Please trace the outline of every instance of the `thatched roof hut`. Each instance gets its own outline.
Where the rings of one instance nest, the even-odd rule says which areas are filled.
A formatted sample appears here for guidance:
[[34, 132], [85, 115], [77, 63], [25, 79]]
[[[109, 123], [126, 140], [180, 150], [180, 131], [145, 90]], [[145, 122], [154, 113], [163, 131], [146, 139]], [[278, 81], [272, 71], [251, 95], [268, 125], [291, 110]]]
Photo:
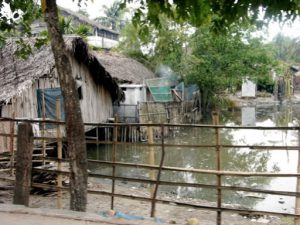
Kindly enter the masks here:
[[[55, 79], [55, 66], [54, 59], [50, 45], [43, 46], [39, 49], [35, 49], [31, 55], [26, 60], [18, 58], [15, 54], [19, 47], [15, 39], [10, 39], [4, 47], [0, 49], [0, 85], [1, 89], [0, 94], [0, 102], [9, 102], [12, 97], [19, 95], [30, 86], [39, 78], [43, 78]], [[65, 42], [69, 53], [76, 59], [79, 64], [84, 64], [92, 75], [96, 83], [103, 84], [109, 90], [113, 101], [119, 100], [121, 93], [116, 82], [100, 63], [93, 52], [89, 52], [85, 43], [80, 37], [66, 37]], [[32, 38], [26, 41], [32, 45], [34, 41]]]
[[97, 52], [96, 55], [100, 62], [111, 75], [113, 78], [117, 79], [118, 83], [123, 83], [142, 84], [146, 79], [150, 79], [155, 78], [155, 74], [149, 69], [141, 63], [133, 59], [132, 59], [120, 54], [112, 52], [108, 52], [102, 51], [104, 52]]

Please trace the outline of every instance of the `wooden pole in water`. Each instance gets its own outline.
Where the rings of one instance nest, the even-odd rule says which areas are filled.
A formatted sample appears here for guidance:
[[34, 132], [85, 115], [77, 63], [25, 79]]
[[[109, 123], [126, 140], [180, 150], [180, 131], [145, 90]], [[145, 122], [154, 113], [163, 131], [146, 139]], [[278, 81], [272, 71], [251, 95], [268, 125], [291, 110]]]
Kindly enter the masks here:
[[[57, 154], [58, 162], [57, 167], [58, 171], [60, 171], [62, 170], [62, 166], [61, 162], [62, 158], [62, 145], [60, 125], [58, 123], [57, 126]], [[58, 173], [57, 178], [57, 189], [58, 187], [57, 194], [57, 208], [61, 209], [62, 207], [62, 200], [61, 202], [62, 196], [62, 174], [60, 173]], [[61, 107], [60, 96], [56, 97], [56, 118], [57, 122], [60, 122], [61, 120]]]
[[[298, 144], [299, 148], [298, 153], [298, 162], [297, 171], [299, 174], [300, 170], [300, 129], [298, 132]], [[296, 214], [300, 215], [300, 197], [296, 197], [295, 211], [295, 215]], [[300, 193], [300, 177], [297, 177], [297, 181], [296, 192], [299, 193]], [[296, 225], [300, 225], [300, 217], [295, 217], [294, 224]]]
[[[220, 143], [220, 131], [218, 127], [216, 127], [215, 130], [216, 149], [216, 169], [217, 171], [221, 171], [221, 162]], [[221, 208], [222, 204], [222, 200], [221, 185], [221, 176], [219, 173], [217, 176], [217, 207], [220, 208]], [[213, 111], [215, 112], [212, 112], [213, 124], [214, 125], [219, 125], [219, 114], [217, 111]], [[222, 221], [221, 215], [221, 211], [217, 211], [217, 219], [216, 223], [217, 225], [221, 225], [221, 219]]]
[[14, 191], [13, 204], [18, 204], [28, 206], [29, 204], [29, 197], [31, 185], [31, 177], [32, 163], [33, 141], [33, 136], [32, 125], [27, 122], [26, 123], [22, 123], [18, 125], [17, 143], [16, 162], [16, 171], [15, 186]]
[[[155, 157], [154, 148], [153, 146], [149, 146], [149, 155], [148, 159], [149, 165], [155, 165]], [[153, 132], [153, 128], [152, 126], [148, 126], [147, 128], [148, 144], [154, 144]], [[155, 180], [155, 170], [151, 169], [149, 171], [149, 176], [150, 180]], [[150, 196], [153, 196], [154, 190], [154, 184], [151, 184], [150, 187]], [[151, 122], [153, 121], [149, 121], [149, 124], [153, 123]]]

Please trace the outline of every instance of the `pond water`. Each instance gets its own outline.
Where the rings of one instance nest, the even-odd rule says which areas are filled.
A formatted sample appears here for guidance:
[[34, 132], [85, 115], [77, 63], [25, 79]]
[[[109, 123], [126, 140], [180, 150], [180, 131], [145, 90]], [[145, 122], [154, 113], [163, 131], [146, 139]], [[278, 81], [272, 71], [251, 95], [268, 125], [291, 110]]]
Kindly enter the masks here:
[[[297, 172], [298, 158], [298, 151], [277, 150], [275, 151], [267, 150], [257, 150], [246, 148], [221, 148], [221, 169], [231, 171], [268, 172]], [[282, 106], [256, 107], [251, 108], [247, 107], [231, 111], [221, 112], [220, 124], [228, 125], [259, 126], [299, 126], [300, 106], [296, 105], [284, 105]], [[221, 144], [233, 145], [253, 145], [298, 146], [298, 132], [293, 130], [283, 131], [273, 130], [221, 129]], [[294, 213], [295, 205], [295, 198], [276, 195], [259, 194], [237, 191], [222, 191], [223, 196], [222, 203], [260, 210], [279, 212]], [[165, 166], [170, 166], [187, 168], [208, 169], [216, 169], [215, 148], [196, 148], [166, 147]], [[222, 185], [229, 185], [261, 189], [283, 191], [296, 191], [296, 178], [250, 177], [242, 177], [222, 176]], [[207, 128], [184, 128], [176, 131], [176, 136], [165, 138], [165, 143], [176, 144], [215, 144], [214, 130]], [[181, 197], [205, 200], [211, 202], [216, 202], [216, 191], [204, 188], [200, 188], [165, 186], [160, 186], [159, 193], [173, 193], [179, 200]], [[134, 146], [119, 145], [116, 151], [117, 161], [135, 163], [148, 163], [149, 151], [145, 146], [132, 145]], [[175, 172], [163, 171], [161, 179], [166, 181], [211, 184], [216, 184], [216, 176], [212, 175], [199, 174], [184, 172]], [[111, 160], [111, 145], [104, 145], [100, 146], [90, 145], [88, 148], [88, 157], [92, 159], [107, 160]], [[149, 178], [149, 171], [144, 169], [117, 167], [117, 175], [129, 177]], [[90, 170], [97, 173], [111, 175], [111, 167], [97, 164], [89, 164]], [[154, 147], [156, 164], [159, 163], [161, 147]], [[202, 124], [211, 124], [211, 121], [205, 119]], [[157, 140], [158, 144], [162, 140]]]

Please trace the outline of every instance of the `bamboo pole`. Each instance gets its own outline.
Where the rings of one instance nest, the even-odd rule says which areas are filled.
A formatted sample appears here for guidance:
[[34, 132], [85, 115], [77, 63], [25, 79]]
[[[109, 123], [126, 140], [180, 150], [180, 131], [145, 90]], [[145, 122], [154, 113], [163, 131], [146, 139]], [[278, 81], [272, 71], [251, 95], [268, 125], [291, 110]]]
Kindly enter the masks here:
[[[96, 139], [97, 137], [96, 142], [96, 157], [98, 161], [100, 157], [99, 156], [99, 127], [96, 127]], [[105, 134], [106, 136], [106, 131]]]
[[158, 171], [156, 180], [155, 187], [152, 198], [151, 207], [151, 217], [155, 217], [156, 201], [158, 190], [162, 169], [164, 162], [165, 156], [164, 139], [164, 125], [162, 125], [161, 128], [162, 143], [161, 144], [161, 151], [162, 151], [160, 163], [159, 167], [159, 171]]
[[[248, 177], [252, 176], [257, 177], [300, 177], [300, 173], [282, 173], [262, 172], [245, 172], [225, 171], [210, 170], [200, 169], [189, 169], [178, 167], [163, 166], [162, 169], [170, 171], [185, 172], [189, 172], [203, 174], [219, 175], [226, 176], [243, 176]], [[127, 163], [121, 162], [117, 162], [98, 160], [88, 160], [89, 162], [98, 163], [96, 162], [103, 164], [112, 165], [114, 164], [119, 166], [123, 166], [139, 168], [148, 168], [157, 169], [160, 167], [147, 164]]]
[[[60, 172], [62, 170], [62, 166], [61, 162], [62, 158], [62, 148], [61, 133], [60, 126], [58, 123], [57, 128], [57, 139], [58, 137], [57, 144], [57, 155], [58, 161], [57, 168]], [[61, 209], [62, 207], [62, 189], [61, 191], [62, 183], [62, 176], [63, 175], [59, 174], [57, 176], [57, 185], [58, 189], [57, 194], [57, 208]], [[61, 104], [59, 95], [56, 99], [56, 117], [57, 121], [60, 121], [61, 119]], [[45, 163], [45, 161], [42, 162]], [[44, 156], [44, 151], [43, 154]]]
[[[216, 149], [216, 169], [217, 171], [221, 171], [221, 163], [220, 144], [220, 131], [218, 127], [216, 127], [215, 130]], [[222, 195], [221, 188], [220, 188], [222, 184], [221, 178], [221, 174], [217, 174], [217, 207], [220, 208], [221, 208], [222, 204]], [[215, 111], [212, 114], [213, 120], [213, 124], [215, 125], [219, 125], [219, 113]], [[221, 225], [222, 222], [221, 211], [217, 211], [217, 219], [216, 223], [217, 225]]]
[[[45, 102], [45, 94], [43, 89], [42, 94], [42, 117], [43, 121], [45, 121], [46, 117]], [[45, 165], [46, 149], [46, 140], [43, 138], [42, 143], [42, 147], [43, 161], [43, 165]], [[42, 124], [42, 133], [41, 131], [42, 137], [46, 137], [45, 136], [46, 128], [46, 123], [44, 122]]]
[[[155, 157], [154, 148], [153, 146], [149, 146], [148, 148], [149, 150], [149, 154], [148, 161], [149, 165], [155, 165]], [[150, 145], [154, 143], [153, 134], [153, 127], [149, 126], [148, 128], [147, 126], [148, 143]], [[155, 171], [154, 169], [150, 169], [149, 172], [149, 179], [151, 180], [155, 180]], [[150, 196], [153, 196], [154, 190], [154, 185], [150, 185], [150, 190], [149, 188], [150, 194]], [[152, 122], [153, 121], [149, 121], [150, 125]]]
[[[115, 163], [116, 161], [116, 149], [117, 145], [116, 144], [118, 137], [117, 138], [118, 132], [117, 128], [119, 127], [115, 126], [113, 128], [113, 137], [112, 154], [112, 162]], [[113, 195], [115, 191], [115, 181], [114, 177], [116, 176], [116, 167], [113, 163], [112, 170], [112, 192]], [[111, 208], [113, 211], [114, 207], [114, 197], [112, 194], [111, 199]], [[116, 115], [115, 117], [115, 123], [119, 122], [118, 121], [118, 119]]]

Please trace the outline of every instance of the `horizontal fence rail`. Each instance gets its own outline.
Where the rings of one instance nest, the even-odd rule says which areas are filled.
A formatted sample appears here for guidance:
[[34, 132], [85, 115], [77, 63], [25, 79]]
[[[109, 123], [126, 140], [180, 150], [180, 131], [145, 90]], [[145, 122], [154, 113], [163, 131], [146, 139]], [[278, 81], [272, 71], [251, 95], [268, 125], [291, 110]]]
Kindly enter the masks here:
[[[297, 145], [282, 145], [236, 144], [232, 144], [222, 143], [221, 132], [225, 130], [252, 130], [259, 131], [300, 132], [300, 127], [251, 127], [216, 125], [164, 124], [160, 124], [146, 123], [142, 124], [134, 123], [86, 123], [85, 127], [90, 128], [87, 130], [96, 130], [93, 135], [88, 135], [86, 143], [101, 146], [110, 146], [111, 155], [110, 160], [89, 159], [87, 163], [100, 165], [105, 167], [112, 168], [111, 175], [89, 172], [89, 177], [112, 180], [111, 191], [88, 190], [88, 194], [97, 194], [111, 196], [111, 210], [116, 203], [116, 197], [142, 201], [146, 201], [151, 203], [151, 217], [155, 216], [156, 203], [168, 204], [172, 203], [178, 206], [197, 208], [205, 210], [211, 210], [217, 212], [216, 224], [222, 224], [222, 212], [229, 212], [288, 216], [300, 218], [300, 211], [296, 211], [292, 213], [266, 211], [262, 210], [242, 209], [235, 207], [225, 207], [222, 201], [223, 191], [234, 191], [294, 197], [300, 200], [300, 190], [293, 191], [271, 190], [260, 188], [224, 184], [222, 177], [261, 177], [266, 178], [293, 177], [300, 183], [300, 171], [288, 172], [250, 171], [236, 171], [224, 170], [222, 167], [222, 151], [229, 149], [232, 151], [243, 149], [247, 149], [247, 151], [300, 151], [299, 140]], [[49, 162], [56, 162], [60, 168], [48, 169], [45, 167], [32, 168], [34, 172], [44, 172], [59, 175], [59, 185], [52, 185], [37, 183], [32, 183], [32, 187], [52, 189], [58, 192], [61, 198], [61, 190], [69, 190], [69, 188], [61, 185], [61, 175], [68, 176], [70, 172], [62, 170], [61, 163], [67, 163], [69, 158], [57, 158], [49, 157], [44, 153], [48, 150], [52, 149], [48, 143], [66, 143], [66, 139], [63, 134], [59, 134], [58, 129], [64, 127], [66, 123], [55, 120], [40, 120], [0, 118], [0, 127], [2, 122], [14, 123], [15, 127], [18, 123], [27, 122], [34, 124], [54, 124], [56, 132], [50, 136], [45, 133], [34, 137], [36, 144], [34, 148], [42, 150], [43, 153], [35, 155], [37, 161], [43, 162], [43, 166]], [[159, 196], [159, 187], [164, 186], [200, 188], [211, 190], [215, 190], [217, 194], [216, 206], [210, 206], [192, 203], [184, 201], [167, 200]], [[178, 167], [165, 165], [165, 161], [166, 153], [171, 152], [180, 147], [180, 151], [186, 151], [192, 148], [200, 152], [208, 150], [216, 158], [215, 168], [211, 169]], [[165, 139], [166, 136], [165, 131], [169, 129], [188, 129], [186, 128], [199, 129], [208, 129], [215, 138], [214, 142], [203, 144], [178, 143], [180, 144], [168, 143]], [[118, 147], [140, 147], [152, 151], [160, 157], [155, 162], [143, 163], [124, 162], [119, 160], [117, 155]], [[165, 172], [175, 172], [182, 173], [211, 175], [216, 177], [214, 184], [164, 180], [161, 175]], [[116, 181], [122, 181], [149, 184], [150, 188], [149, 197], [133, 195], [126, 193], [116, 193]], [[141, 132], [143, 128], [157, 129], [158, 138], [154, 141], [149, 138], [149, 131], [145, 129], [147, 139], [138, 141], [133, 143], [125, 138], [128, 133], [124, 130], [135, 127]], [[117, 168], [127, 168], [144, 169], [149, 172], [149, 178], [141, 178], [117, 175]], [[14, 129], [9, 128], [9, 132], [0, 132], [0, 138], [5, 138], [9, 140], [11, 144], [10, 149], [13, 149], [13, 145], [16, 141], [17, 136]], [[12, 150], [2, 159], [11, 161], [10, 166], [14, 166], [14, 155]], [[100, 139], [99, 129], [105, 129], [106, 133], [104, 138]], [[10, 180], [6, 177], [0, 177], [3, 180]], [[13, 167], [8, 170], [13, 171]], [[8, 169], [3, 169], [2, 173]], [[120, 129], [124, 129], [123, 133]], [[43, 143], [47, 143], [46, 147]]]

